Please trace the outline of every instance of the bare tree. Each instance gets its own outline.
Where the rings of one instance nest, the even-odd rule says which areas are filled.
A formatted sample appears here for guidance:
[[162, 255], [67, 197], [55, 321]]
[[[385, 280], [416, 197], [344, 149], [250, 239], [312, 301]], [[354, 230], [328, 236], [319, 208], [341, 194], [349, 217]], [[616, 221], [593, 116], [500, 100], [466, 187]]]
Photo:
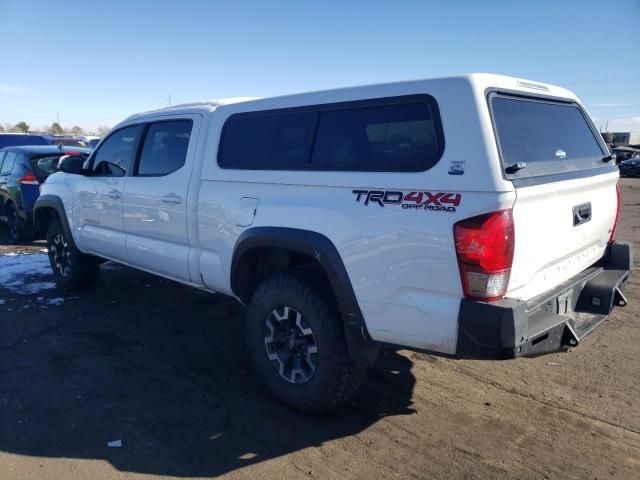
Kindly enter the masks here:
[[5, 128], [1, 125], [0, 126], [0, 133], [3, 132], [5, 132]]
[[14, 127], [15, 131], [24, 133], [28, 133], [29, 129], [29, 125], [25, 122], [23, 121], [19, 121]]
[[78, 126], [74, 126], [71, 130], [70, 132], [73, 134], [79, 135], [83, 135], [84, 133], [83, 129], [82, 128]]
[[105, 126], [101, 126], [96, 129], [96, 131], [97, 135], [101, 137], [105, 135], [109, 132], [110, 128]]
[[52, 124], [50, 128], [49, 126], [48, 132], [54, 135], [59, 135], [63, 133], [63, 130], [59, 123], [55, 122], [53, 123]]

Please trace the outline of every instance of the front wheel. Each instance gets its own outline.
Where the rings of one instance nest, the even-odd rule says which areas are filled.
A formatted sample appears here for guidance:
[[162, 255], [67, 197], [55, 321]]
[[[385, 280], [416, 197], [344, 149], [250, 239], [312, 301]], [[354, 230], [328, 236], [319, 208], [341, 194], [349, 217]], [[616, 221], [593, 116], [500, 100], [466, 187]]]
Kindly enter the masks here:
[[299, 410], [316, 413], [332, 410], [348, 400], [358, 389], [366, 374], [366, 369], [357, 367], [349, 355], [342, 322], [334, 308], [310, 285], [293, 275], [279, 274], [266, 279], [257, 289], [249, 305], [246, 327], [248, 348], [259, 375], [274, 395], [287, 404]]
[[50, 224], [47, 233], [48, 254], [50, 263], [55, 279], [57, 285], [61, 288], [74, 291], [86, 289], [95, 284], [99, 271], [99, 266], [94, 257], [84, 254], [77, 249], [72, 239], [67, 236], [59, 220], [53, 220]]

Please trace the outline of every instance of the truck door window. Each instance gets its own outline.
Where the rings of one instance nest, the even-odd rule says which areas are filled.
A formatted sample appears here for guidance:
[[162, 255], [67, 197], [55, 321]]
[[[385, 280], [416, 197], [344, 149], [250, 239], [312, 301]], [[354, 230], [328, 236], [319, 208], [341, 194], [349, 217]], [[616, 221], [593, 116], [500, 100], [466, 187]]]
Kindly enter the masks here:
[[106, 176], [119, 177], [124, 176], [129, 172], [135, 156], [137, 141], [141, 127], [140, 124], [118, 130], [112, 134], [104, 141], [96, 152], [93, 159], [93, 174], [97, 176]]
[[192, 120], [177, 120], [160, 122], [152, 124], [147, 129], [137, 170], [137, 176], [160, 176], [169, 174], [181, 168], [185, 162], [192, 126]]

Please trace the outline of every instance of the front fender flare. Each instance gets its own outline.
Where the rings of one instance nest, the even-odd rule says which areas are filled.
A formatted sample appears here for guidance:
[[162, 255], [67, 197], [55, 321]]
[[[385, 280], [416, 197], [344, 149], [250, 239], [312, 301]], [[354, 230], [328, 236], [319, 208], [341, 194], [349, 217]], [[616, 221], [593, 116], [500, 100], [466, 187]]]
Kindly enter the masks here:
[[72, 241], [74, 240], [64, 206], [62, 200], [56, 195], [45, 194], [39, 197], [38, 198], [35, 203], [34, 208], [33, 220], [35, 229], [40, 230], [38, 210], [45, 209], [52, 209], [56, 212], [64, 230], [66, 236]]

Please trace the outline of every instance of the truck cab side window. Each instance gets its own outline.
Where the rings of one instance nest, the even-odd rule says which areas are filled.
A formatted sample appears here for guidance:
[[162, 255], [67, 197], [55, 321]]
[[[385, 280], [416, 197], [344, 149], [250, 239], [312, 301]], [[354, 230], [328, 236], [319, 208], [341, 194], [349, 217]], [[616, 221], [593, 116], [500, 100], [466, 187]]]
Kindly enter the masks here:
[[159, 176], [169, 174], [181, 168], [185, 162], [192, 126], [192, 120], [178, 120], [154, 123], [150, 125], [147, 130], [137, 171], [137, 175], [144, 176]]
[[97, 176], [105, 176], [118, 177], [125, 176], [132, 166], [136, 151], [137, 140], [140, 132], [140, 125], [136, 125], [121, 129], [115, 132], [105, 140], [95, 154], [93, 161], [93, 173]]

